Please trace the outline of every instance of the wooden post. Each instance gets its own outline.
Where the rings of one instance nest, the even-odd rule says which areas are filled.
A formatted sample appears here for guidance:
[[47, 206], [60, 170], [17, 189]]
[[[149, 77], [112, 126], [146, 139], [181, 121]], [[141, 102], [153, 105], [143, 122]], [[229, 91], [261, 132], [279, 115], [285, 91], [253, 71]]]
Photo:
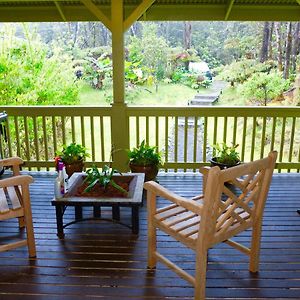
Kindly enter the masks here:
[[129, 168], [126, 165], [127, 160], [127, 155], [125, 150], [129, 148], [129, 130], [128, 121], [126, 113], [125, 94], [124, 58], [124, 43], [123, 12], [123, 1], [115, 0], [111, 0], [111, 17], [112, 47], [113, 73], [113, 93], [112, 116], [111, 122], [112, 142], [112, 148], [113, 166], [120, 171], [125, 171]]

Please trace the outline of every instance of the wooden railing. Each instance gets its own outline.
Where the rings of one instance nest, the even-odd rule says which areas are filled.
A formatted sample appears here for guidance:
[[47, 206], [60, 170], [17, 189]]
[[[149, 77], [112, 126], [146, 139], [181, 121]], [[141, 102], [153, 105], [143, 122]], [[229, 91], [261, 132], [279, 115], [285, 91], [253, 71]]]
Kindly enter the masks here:
[[201, 165], [206, 164], [207, 160], [213, 155], [211, 146], [217, 142], [222, 142], [239, 144], [238, 151], [240, 152], [242, 161], [251, 161], [262, 157], [272, 150], [279, 151], [277, 169], [300, 170], [300, 108], [296, 107], [291, 108], [281, 107], [218, 107], [199, 107], [171, 108], [167, 107], [157, 108], [140, 107], [136, 108], [128, 108], [128, 115], [130, 122], [131, 145], [136, 144], [143, 139], [164, 151], [165, 168], [177, 170], [197, 169]]
[[8, 121], [8, 144], [2, 142], [0, 146], [2, 150], [2, 156], [11, 156], [18, 155], [24, 159], [28, 168], [36, 167], [38, 170], [43, 169], [48, 169], [54, 166], [53, 161], [56, 151], [62, 149], [62, 145], [74, 142], [80, 143], [88, 149], [91, 156], [88, 160], [87, 166], [91, 166], [94, 162], [98, 164], [108, 163], [110, 159], [111, 135], [111, 112], [109, 107], [40, 107], [34, 106], [32, 107], [0, 107], [0, 109], [5, 110], [9, 116]]
[[[213, 155], [211, 146], [217, 142], [238, 143], [242, 161], [250, 161], [264, 156], [272, 149], [279, 151], [277, 168], [299, 172], [300, 166], [300, 108], [274, 107], [217, 107], [125, 107], [126, 124], [119, 124], [119, 135], [124, 141], [124, 148], [135, 146], [145, 139], [150, 145], [157, 146], [159, 151], [163, 152], [165, 162], [164, 169], [177, 171], [196, 170], [202, 165], [207, 165], [209, 158]], [[115, 118], [111, 107], [0, 107], [0, 111], [5, 110], [9, 116], [9, 145], [0, 145], [6, 151], [9, 156], [16, 155], [21, 156], [25, 161], [28, 168], [48, 169], [53, 167], [53, 159], [56, 150], [61, 149], [62, 145], [72, 141], [80, 143], [86, 146], [91, 154], [86, 166], [90, 166], [94, 162], [99, 165], [110, 162], [111, 152], [125, 150], [112, 148], [113, 140], [112, 122], [122, 122]], [[122, 166], [127, 165], [125, 160], [117, 163]]]

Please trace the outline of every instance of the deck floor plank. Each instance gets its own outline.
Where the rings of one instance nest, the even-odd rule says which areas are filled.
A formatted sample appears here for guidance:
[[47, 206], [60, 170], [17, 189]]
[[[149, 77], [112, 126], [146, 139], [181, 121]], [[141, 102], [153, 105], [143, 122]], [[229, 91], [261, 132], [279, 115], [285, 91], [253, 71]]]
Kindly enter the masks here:
[[[65, 240], [59, 240], [56, 235], [55, 211], [50, 202], [53, 196], [53, 174], [45, 173], [32, 173], [36, 181], [31, 187], [32, 208], [37, 250], [37, 259], [28, 259], [26, 247], [0, 253], [0, 299], [44, 300], [53, 299], [74, 300], [86, 298], [111, 300], [148, 299], [160, 300], [164, 299], [189, 300], [193, 299], [193, 287], [160, 263], [156, 271], [147, 271], [147, 239], [146, 200], [140, 212], [140, 235], [135, 237], [128, 228], [112, 222], [93, 220], [74, 224], [65, 229]], [[219, 245], [209, 251], [207, 279], [207, 299], [300, 299], [300, 217], [296, 211], [300, 206], [300, 174], [275, 174], [273, 180], [266, 207], [263, 225], [260, 272], [256, 274], [248, 273], [248, 257], [223, 244]], [[160, 184], [185, 197], [192, 197], [200, 193], [202, 187], [201, 176], [192, 174], [167, 174], [159, 177]], [[159, 231], [158, 236], [158, 246], [163, 253], [190, 273], [194, 272], [194, 253]], [[0, 241], [24, 236], [24, 232], [18, 230], [16, 221], [11, 220], [0, 223]], [[250, 231], [242, 233], [236, 240], [249, 246]], [[121, 216], [123, 222], [130, 223], [130, 210], [122, 207]], [[74, 208], [68, 208], [64, 218], [68, 222], [74, 219]], [[83, 212], [86, 217], [92, 217], [92, 208], [85, 207]], [[103, 216], [109, 218], [112, 212], [108, 207], [103, 210]], [[168, 204], [164, 199], [158, 199], [158, 207]]]

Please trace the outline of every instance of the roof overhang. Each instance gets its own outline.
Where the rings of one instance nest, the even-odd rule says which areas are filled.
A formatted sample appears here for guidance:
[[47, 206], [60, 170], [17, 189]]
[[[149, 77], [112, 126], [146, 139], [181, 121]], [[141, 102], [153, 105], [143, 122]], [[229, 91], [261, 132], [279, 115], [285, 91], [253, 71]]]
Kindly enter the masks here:
[[[144, 13], [140, 16], [139, 20], [152, 21], [178, 21], [189, 20], [193, 21], [208, 20], [212, 20], [219, 21], [223, 20], [234, 21], [300, 21], [300, 0], [188, 0], [184, 1], [180, 0], [157, 0], [152, 2]], [[8, 1], [0, 0], [0, 22], [45, 22], [68, 21], [86, 21], [111, 20], [111, 0], [95, 0], [69, 1], [59, 0], [53, 1], [49, 0], [29, 1], [22, 0], [14, 1]], [[124, 21], [146, 0], [124, 0]], [[103, 18], [98, 18], [100, 14]]]

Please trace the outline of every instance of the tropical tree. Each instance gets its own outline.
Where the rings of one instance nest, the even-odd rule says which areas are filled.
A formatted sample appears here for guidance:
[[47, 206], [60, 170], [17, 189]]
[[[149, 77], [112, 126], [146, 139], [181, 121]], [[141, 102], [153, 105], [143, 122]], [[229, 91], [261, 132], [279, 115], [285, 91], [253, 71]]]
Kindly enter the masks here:
[[290, 84], [289, 80], [283, 79], [281, 73], [273, 71], [269, 73], [264, 72], [254, 73], [241, 87], [241, 93], [251, 101], [257, 104], [265, 106], [274, 99], [282, 94], [282, 92], [288, 89]]

